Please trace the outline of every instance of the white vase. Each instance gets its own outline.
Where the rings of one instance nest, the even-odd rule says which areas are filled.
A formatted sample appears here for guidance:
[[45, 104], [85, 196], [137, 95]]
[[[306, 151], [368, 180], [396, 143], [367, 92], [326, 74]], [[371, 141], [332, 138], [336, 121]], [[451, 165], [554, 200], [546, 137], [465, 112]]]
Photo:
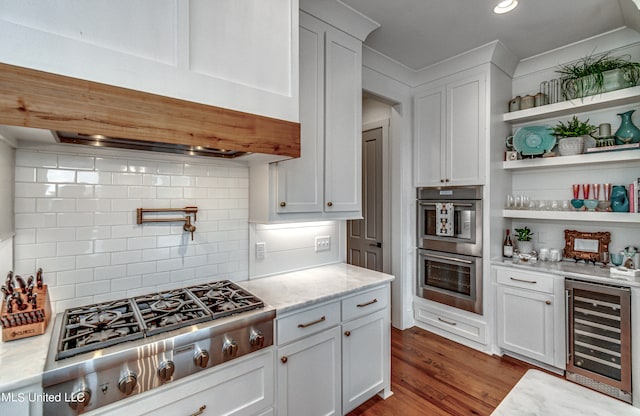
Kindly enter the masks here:
[[529, 254], [533, 252], [533, 242], [531, 241], [519, 241], [518, 239], [518, 244], [517, 242], [519, 252], [523, 254]]

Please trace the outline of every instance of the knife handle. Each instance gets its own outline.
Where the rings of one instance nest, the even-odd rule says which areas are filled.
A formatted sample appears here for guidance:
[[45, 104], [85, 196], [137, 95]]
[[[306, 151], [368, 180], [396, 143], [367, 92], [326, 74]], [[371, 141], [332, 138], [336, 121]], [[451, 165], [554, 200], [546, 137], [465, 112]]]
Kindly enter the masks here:
[[42, 289], [43, 287], [42, 268], [39, 268], [36, 274], [36, 278], [37, 286], [38, 289]]

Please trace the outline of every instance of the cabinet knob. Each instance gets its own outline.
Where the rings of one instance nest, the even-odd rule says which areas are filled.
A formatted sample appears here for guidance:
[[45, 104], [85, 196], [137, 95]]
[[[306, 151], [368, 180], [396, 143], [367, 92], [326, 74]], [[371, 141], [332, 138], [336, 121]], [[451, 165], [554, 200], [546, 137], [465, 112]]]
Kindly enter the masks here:
[[545, 303], [548, 305], [551, 305], [551, 301], [549, 300], [548, 299]]
[[279, 204], [281, 207], [285, 207], [286, 206], [286, 202], [285, 201], [281, 201], [283, 202], [279, 202], [281, 203]]
[[328, 204], [327, 205], [328, 207], [332, 207], [333, 205], [334, 204], [330, 201], [326, 203]]
[[281, 356], [281, 362], [284, 364], [286, 364], [288, 360], [288, 357], [287, 356], [283, 356], [282, 358]]
[[445, 179], [445, 181], [447, 184], [450, 180], [449, 179]]
[[351, 334], [351, 332], [349, 331], [345, 331], [344, 334], [345, 336], [349, 337]]
[[443, 183], [446, 181], [444, 179], [440, 179], [440, 182]]

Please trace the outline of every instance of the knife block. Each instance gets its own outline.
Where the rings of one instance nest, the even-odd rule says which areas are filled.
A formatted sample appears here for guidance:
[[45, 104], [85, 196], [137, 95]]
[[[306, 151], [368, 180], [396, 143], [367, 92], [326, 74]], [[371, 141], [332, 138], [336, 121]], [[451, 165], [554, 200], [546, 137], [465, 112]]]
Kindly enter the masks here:
[[[2, 341], [10, 341], [25, 338], [42, 334], [46, 331], [47, 326], [51, 317], [51, 308], [48, 293], [47, 285], [43, 285], [43, 289], [35, 289], [33, 293], [37, 293], [37, 300], [35, 310], [29, 303], [27, 308], [22, 311], [17, 310], [15, 303], [12, 314], [7, 313], [7, 306], [5, 301], [3, 300], [0, 316], [2, 323]], [[26, 303], [26, 299], [22, 300]]]

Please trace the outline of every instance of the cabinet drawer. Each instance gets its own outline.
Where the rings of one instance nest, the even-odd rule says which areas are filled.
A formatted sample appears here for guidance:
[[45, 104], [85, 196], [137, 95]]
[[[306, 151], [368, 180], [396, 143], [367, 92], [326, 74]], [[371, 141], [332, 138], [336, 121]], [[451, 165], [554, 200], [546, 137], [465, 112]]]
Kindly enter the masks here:
[[353, 296], [342, 300], [342, 320], [346, 321], [363, 316], [384, 308], [388, 307], [388, 286], [380, 288]]
[[497, 283], [499, 284], [533, 290], [548, 293], [554, 293], [554, 277], [550, 275], [529, 272], [517, 269], [497, 269]]
[[414, 302], [415, 315], [415, 319], [428, 325], [450, 333], [482, 344], [486, 345], [487, 341], [486, 332], [486, 324], [457, 314], [447, 312], [438, 308], [434, 308]]
[[296, 313], [277, 320], [277, 345], [281, 345], [292, 341], [324, 330], [336, 325], [340, 324], [340, 303], [336, 301], [328, 304]]

